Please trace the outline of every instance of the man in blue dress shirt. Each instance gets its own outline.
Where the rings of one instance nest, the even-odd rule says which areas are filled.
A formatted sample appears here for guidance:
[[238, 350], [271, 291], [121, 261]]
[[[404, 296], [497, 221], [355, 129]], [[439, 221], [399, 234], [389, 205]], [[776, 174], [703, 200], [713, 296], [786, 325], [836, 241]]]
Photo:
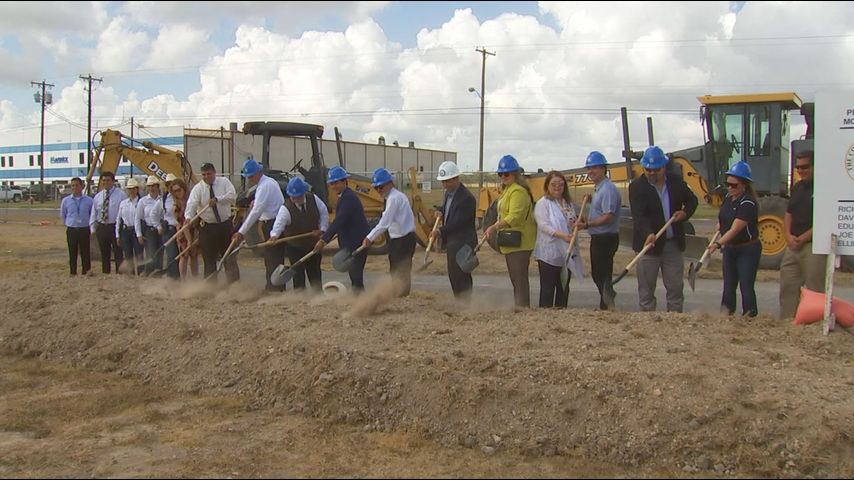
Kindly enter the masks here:
[[84, 275], [89, 273], [91, 269], [90, 246], [90, 219], [93, 203], [92, 198], [83, 194], [83, 181], [75, 176], [71, 181], [72, 195], [66, 197], [61, 201], [60, 216], [67, 229], [66, 234], [69, 253], [70, 273], [73, 276], [77, 274], [77, 262], [78, 252], [81, 259], [82, 271]]

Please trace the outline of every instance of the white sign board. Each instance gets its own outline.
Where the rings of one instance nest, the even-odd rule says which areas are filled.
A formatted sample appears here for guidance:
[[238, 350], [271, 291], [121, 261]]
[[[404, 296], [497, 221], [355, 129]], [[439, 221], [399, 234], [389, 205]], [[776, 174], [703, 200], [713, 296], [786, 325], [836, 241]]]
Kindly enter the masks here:
[[813, 253], [822, 254], [830, 254], [830, 238], [833, 233], [838, 234], [837, 253], [841, 255], [854, 255], [854, 91], [846, 92], [829, 92], [817, 94], [815, 102], [816, 127], [815, 144], [815, 166], [814, 171], [815, 181], [813, 211]]

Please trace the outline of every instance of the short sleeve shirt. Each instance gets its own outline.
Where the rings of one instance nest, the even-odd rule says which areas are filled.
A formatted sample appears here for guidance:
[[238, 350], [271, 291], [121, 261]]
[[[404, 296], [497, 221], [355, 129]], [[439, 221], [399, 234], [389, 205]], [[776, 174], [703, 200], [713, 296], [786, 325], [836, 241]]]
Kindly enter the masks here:
[[813, 202], [814, 182], [808, 184], [803, 181], [799, 181], [793, 186], [787, 209], [787, 213], [791, 214], [792, 218], [791, 227], [791, 234], [797, 236], [802, 234], [813, 227]]
[[731, 228], [736, 218], [746, 222], [747, 226], [738, 233], [729, 243], [735, 245], [742, 244], [758, 238], [758, 210], [756, 202], [747, 195], [743, 195], [737, 199], [727, 196], [720, 208], [719, 213], [720, 232], [722, 236]]

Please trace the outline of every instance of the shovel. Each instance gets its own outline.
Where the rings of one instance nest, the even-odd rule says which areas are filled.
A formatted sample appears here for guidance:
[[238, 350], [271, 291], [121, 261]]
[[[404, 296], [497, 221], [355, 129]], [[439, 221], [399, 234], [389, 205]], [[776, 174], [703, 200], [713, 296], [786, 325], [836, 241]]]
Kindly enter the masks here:
[[160, 276], [167, 272], [172, 265], [177, 262], [182, 258], [194, 247], [198, 245], [199, 241], [197, 238], [192, 244], [182, 251], [163, 269], [152, 272], [151, 276]]
[[431, 236], [428, 242], [425, 252], [423, 263], [415, 272], [421, 272], [425, 270], [432, 262], [432, 260], [428, 262], [428, 258], [434, 239], [432, 233], [436, 231], [438, 227], [441, 217], [437, 216], [433, 228], [431, 232]]
[[222, 268], [225, 264], [227, 259], [234, 253], [239, 250], [246, 244], [244, 240], [241, 244], [237, 249], [234, 249], [236, 243], [238, 239], [233, 239], [225, 253], [218, 262], [216, 270], [204, 280], [208, 280], [221, 271]]
[[273, 273], [271, 274], [270, 281], [272, 285], [280, 287], [292, 280], [296, 273], [295, 268], [301, 265], [318, 252], [313, 250], [288, 267], [283, 264], [277, 266]]
[[[612, 283], [612, 287], [617, 284], [620, 280], [626, 276], [630, 268], [648, 251], [655, 245], [655, 242], [652, 242], [643, 247], [643, 248], [634, 258], [624, 269], [620, 274]], [[656, 242], [665, 232], [675, 219], [676, 218], [672, 216], [656, 234], [655, 238]]]
[[579, 212], [570, 240], [566, 256], [560, 271], [560, 279], [561, 285], [567, 286], [568, 286], [570, 280], [568, 267], [568, 263], [571, 258], [573, 249], [575, 245], [579, 228], [579, 221], [583, 214], [588, 198], [587, 194], [583, 198]]
[[342, 248], [334, 255], [332, 261], [334, 269], [339, 272], [345, 272], [349, 271], [352, 265], [355, 260], [355, 256], [359, 254], [367, 248], [367, 246], [363, 245], [351, 253], [349, 250]]
[[186, 222], [184, 226], [177, 230], [175, 234], [171, 237], [162, 245], [157, 249], [152, 257], [142, 262], [140, 266], [146, 265], [154, 260], [162, 250], [175, 241], [181, 233], [182, 233], [192, 225], [194, 221], [200, 217], [203, 212], [210, 208], [210, 205], [205, 205], [193, 218]]
[[467, 273], [471, 273], [480, 264], [476, 254], [487, 239], [485, 234], [473, 250], [469, 245], [463, 245], [455, 257], [457, 263], [461, 270]]
[[714, 242], [718, 240], [720, 232], [716, 231], [711, 241], [702, 255], [697, 264], [691, 263], [689, 264], [688, 273], [688, 281], [692, 291], [695, 291], [695, 282], [696, 276], [699, 271], [703, 265], [710, 253], [708, 249]]
[[251, 245], [247, 245], [243, 248], [249, 249], [264, 248], [277, 245], [289, 241], [307, 237], [314, 235], [314, 232], [306, 232], [306, 233], [285, 237], [280, 238], [274, 241], [266, 241]]

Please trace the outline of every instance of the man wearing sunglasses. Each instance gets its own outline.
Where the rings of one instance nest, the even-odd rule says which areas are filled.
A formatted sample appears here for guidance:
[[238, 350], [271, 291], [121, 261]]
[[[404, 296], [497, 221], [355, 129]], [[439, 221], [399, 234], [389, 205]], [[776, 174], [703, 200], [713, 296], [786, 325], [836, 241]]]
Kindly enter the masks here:
[[792, 188], [784, 223], [787, 240], [787, 248], [784, 253], [780, 269], [780, 319], [793, 318], [798, 308], [800, 297], [800, 288], [804, 286], [811, 291], [823, 292], [825, 287], [824, 279], [826, 262], [826, 255], [813, 254], [812, 250], [814, 173], [814, 151], [803, 151], [796, 156], [795, 169], [801, 179]]
[[[655, 292], [659, 269], [665, 286], [668, 312], [682, 312], [684, 303], [683, 284], [683, 253], [686, 245], [684, 224], [694, 213], [698, 205], [698, 199], [679, 175], [664, 171], [669, 160], [660, 147], [650, 145], [645, 152], [640, 162], [646, 173], [630, 183], [629, 190], [630, 203], [633, 221], [633, 250], [639, 252], [648, 244], [655, 244], [637, 263], [637, 276], [640, 311], [654, 311], [656, 307]], [[671, 218], [675, 219], [658, 239], [656, 234]]]

